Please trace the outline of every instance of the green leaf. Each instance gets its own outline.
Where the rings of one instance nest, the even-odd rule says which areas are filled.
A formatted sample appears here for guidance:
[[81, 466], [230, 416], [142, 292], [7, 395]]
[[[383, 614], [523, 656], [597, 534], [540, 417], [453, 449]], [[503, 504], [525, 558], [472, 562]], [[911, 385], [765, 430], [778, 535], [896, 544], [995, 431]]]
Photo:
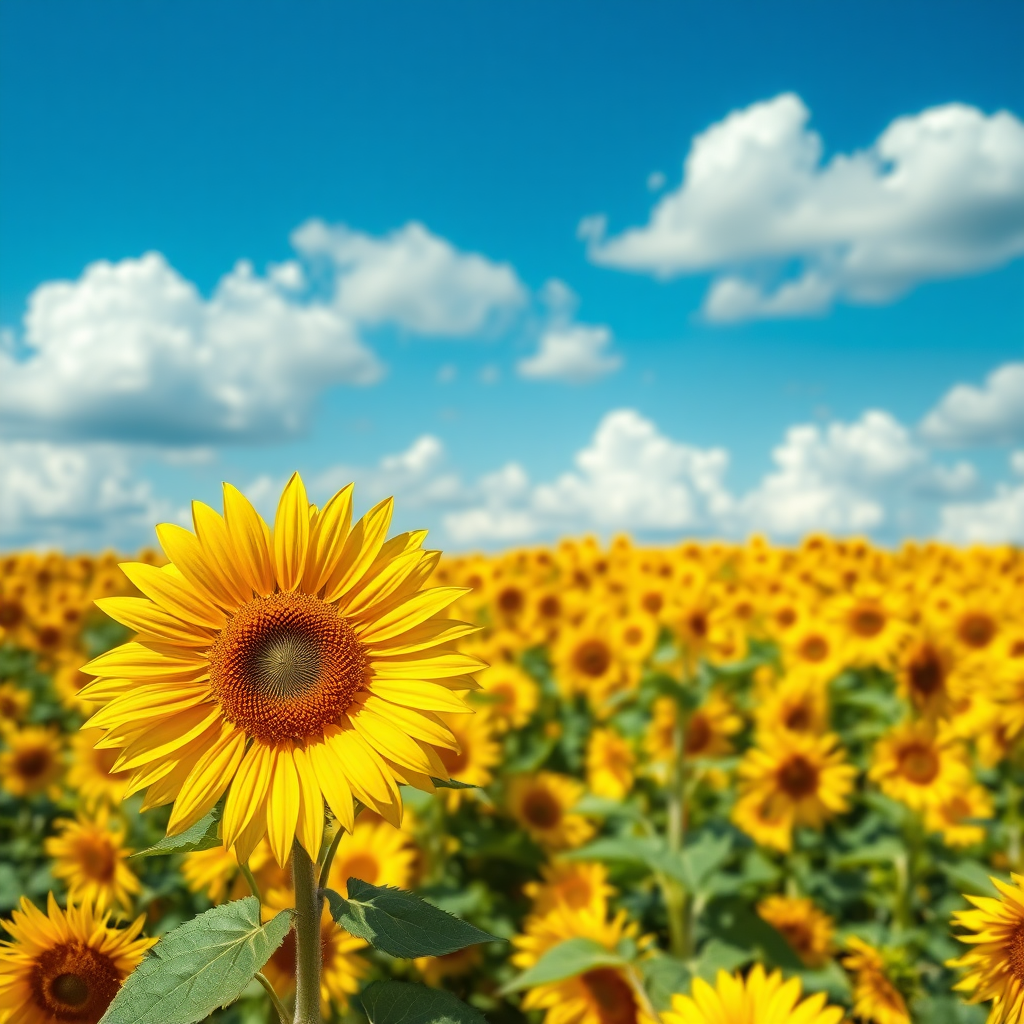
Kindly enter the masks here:
[[713, 937], [705, 945], [693, 966], [694, 974], [713, 984], [719, 970], [729, 973], [752, 960], [755, 956], [752, 952], [722, 941]]
[[372, 983], [359, 997], [365, 1014], [371, 1024], [486, 1024], [486, 1019], [477, 1011], [447, 991], [398, 981], [389, 980]]
[[550, 949], [531, 967], [505, 986], [501, 991], [506, 994], [573, 977], [599, 967], [621, 967], [629, 963], [622, 956], [610, 951], [594, 940], [582, 937], [577, 937], [563, 941]]
[[689, 992], [692, 983], [693, 975], [688, 965], [679, 959], [666, 955], [659, 955], [638, 962], [647, 991], [656, 1010], [663, 1011], [670, 1007], [672, 994]]
[[378, 887], [351, 877], [347, 882], [348, 899], [328, 888], [324, 893], [335, 921], [354, 935], [364, 939], [377, 949], [396, 957], [407, 958], [444, 955], [477, 943], [503, 940], [441, 910], [409, 892], [388, 886]]
[[637, 821], [645, 821], [646, 817], [637, 807], [621, 801], [587, 794], [573, 806], [573, 812], [579, 814], [598, 817], [615, 817], [626, 818]]
[[196, 1024], [216, 1009], [232, 1003], [280, 945], [291, 928], [291, 911], [282, 911], [264, 926], [260, 919], [260, 901], [253, 896], [210, 909], [164, 936], [153, 950], [127, 979], [102, 1018], [101, 1024]]
[[906, 857], [906, 849], [903, 843], [895, 837], [885, 836], [872, 843], [844, 854], [835, 859], [835, 866], [842, 869], [878, 864], [893, 864], [897, 859]]
[[175, 836], [166, 836], [150, 847], [132, 854], [132, 858], [201, 851], [220, 846], [219, 825], [223, 805], [219, 804], [198, 822], [183, 832]]
[[732, 850], [732, 837], [728, 835], [716, 836], [705, 833], [695, 842], [685, 847], [682, 853], [684, 884], [692, 891], [701, 891], [714, 872], [725, 862]]
[[456, 790], [473, 789], [480, 788], [472, 784], [465, 783], [454, 779], [444, 780], [437, 778], [431, 777], [431, 782], [438, 788], [443, 788]]
[[1011, 881], [1005, 875], [975, 860], [964, 860], [957, 863], [940, 865], [950, 884], [963, 894], [982, 896], [1001, 897], [1000, 893], [992, 883], [989, 877], [995, 877], [1004, 882]]

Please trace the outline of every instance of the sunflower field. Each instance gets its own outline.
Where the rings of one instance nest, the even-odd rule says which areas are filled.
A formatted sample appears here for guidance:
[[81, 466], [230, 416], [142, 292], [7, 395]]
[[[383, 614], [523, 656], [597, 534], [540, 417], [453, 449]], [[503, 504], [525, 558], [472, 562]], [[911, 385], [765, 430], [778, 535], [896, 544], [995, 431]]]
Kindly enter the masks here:
[[388, 537], [392, 503], [382, 502], [353, 524], [351, 486], [318, 510], [294, 476], [269, 526], [234, 488], [225, 487], [225, 515], [197, 503], [194, 530], [159, 526], [161, 548], [136, 557], [5, 554], [0, 588], [0, 1023], [11, 1024], [361, 1021], [382, 1024], [792, 1024], [981, 1024], [1024, 1020], [1024, 877], [1024, 676], [1024, 553], [1008, 547], [959, 549], [927, 542], [885, 551], [863, 540], [808, 536], [796, 547], [691, 541], [663, 547], [582, 538], [500, 554], [447, 557], [423, 548], [423, 531]]

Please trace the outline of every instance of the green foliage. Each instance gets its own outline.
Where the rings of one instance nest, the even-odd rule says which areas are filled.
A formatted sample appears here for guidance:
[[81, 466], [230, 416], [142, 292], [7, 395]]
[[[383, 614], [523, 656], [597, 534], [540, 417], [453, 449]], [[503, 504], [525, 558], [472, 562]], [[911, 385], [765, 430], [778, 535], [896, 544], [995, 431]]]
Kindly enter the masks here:
[[628, 960], [617, 953], [611, 952], [594, 940], [582, 937], [576, 937], [564, 941], [549, 949], [535, 964], [504, 987], [503, 992], [510, 993], [569, 978], [600, 967], [622, 967], [628, 965]]
[[500, 940], [498, 936], [487, 933], [432, 905], [409, 892], [391, 887], [378, 887], [354, 878], [347, 881], [348, 899], [329, 889], [323, 891], [334, 920], [354, 935], [364, 939], [377, 949], [396, 957], [409, 958], [444, 955], [478, 943]]
[[133, 854], [132, 858], [138, 858], [176, 853], [185, 853], [206, 850], [220, 846], [219, 824], [223, 808], [223, 804], [218, 804], [198, 822], [180, 834], [173, 836], [167, 836], [151, 846]]
[[477, 1011], [448, 992], [407, 983], [389, 980], [372, 984], [359, 996], [369, 1024], [486, 1024], [485, 1018]]
[[253, 896], [213, 908], [168, 933], [128, 978], [104, 1015], [101, 1024], [196, 1024], [216, 1009], [234, 1002], [282, 942], [292, 925], [291, 911], [282, 911], [265, 925], [260, 922], [260, 902]]

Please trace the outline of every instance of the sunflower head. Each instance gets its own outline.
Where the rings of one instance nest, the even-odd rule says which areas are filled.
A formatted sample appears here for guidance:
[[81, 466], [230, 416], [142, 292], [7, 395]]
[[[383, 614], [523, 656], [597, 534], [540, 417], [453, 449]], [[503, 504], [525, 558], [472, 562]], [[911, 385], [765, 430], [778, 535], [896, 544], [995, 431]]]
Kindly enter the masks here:
[[343, 488], [321, 510], [309, 503], [297, 473], [284, 489], [272, 530], [238, 491], [226, 484], [224, 516], [199, 503], [193, 504], [194, 533], [168, 524], [156, 531], [170, 561], [162, 569], [140, 561], [122, 567], [143, 597], [100, 599], [102, 610], [138, 632], [137, 640], [98, 657], [84, 669], [98, 678], [80, 696], [103, 706], [87, 724], [106, 732], [97, 746], [120, 750], [113, 769], [131, 772], [129, 793], [149, 786], [144, 808], [174, 802], [167, 831], [175, 835], [196, 822], [227, 792], [222, 827], [225, 844], [246, 860], [265, 834], [280, 865], [287, 861], [295, 838], [315, 857], [322, 839], [325, 801], [343, 827], [352, 828], [355, 799], [397, 824], [401, 821], [401, 784], [434, 791], [430, 779], [449, 777], [438, 751], [458, 746], [438, 712], [468, 712], [462, 693], [477, 687], [470, 675], [484, 663], [455, 649], [455, 641], [475, 628], [438, 615], [466, 591], [450, 587], [426, 588], [440, 553], [422, 550], [424, 530], [386, 539], [393, 504], [388, 498], [352, 525], [352, 487]]
[[108, 925], [109, 914], [100, 917], [88, 902], [80, 906], [70, 902], [66, 911], [59, 908], [51, 892], [45, 915], [23, 896], [19, 909], [3, 924], [12, 941], [0, 945], [0, 1001], [11, 1018], [29, 1024], [65, 1021], [77, 1024], [97, 1024], [124, 981], [156, 940], [139, 938], [144, 919], [140, 917], [122, 930]]
[[572, 777], [552, 772], [540, 772], [535, 774], [512, 777], [509, 783], [508, 800], [512, 815], [523, 829], [536, 841], [548, 849], [566, 849], [579, 847], [593, 835], [593, 826], [582, 816], [571, 811], [583, 795], [583, 786]]
[[896, 983], [896, 975], [909, 984], [913, 979], [909, 977], [898, 951], [883, 951], [875, 948], [857, 937], [849, 937], [846, 942], [847, 952], [843, 958], [843, 965], [853, 976], [853, 990], [854, 1012], [857, 1017], [880, 1024], [912, 1024], [905, 997]]
[[60, 781], [64, 773], [64, 752], [60, 736], [53, 727], [27, 726], [20, 729], [9, 729], [2, 732], [6, 749], [0, 752], [0, 786], [13, 796], [28, 797], [43, 793], [56, 800], [60, 793]]
[[760, 917], [782, 934], [788, 944], [807, 967], [812, 969], [821, 968], [829, 961], [833, 950], [834, 924], [829, 916], [817, 908], [810, 899], [775, 895], [768, 897], [758, 903], [757, 912]]

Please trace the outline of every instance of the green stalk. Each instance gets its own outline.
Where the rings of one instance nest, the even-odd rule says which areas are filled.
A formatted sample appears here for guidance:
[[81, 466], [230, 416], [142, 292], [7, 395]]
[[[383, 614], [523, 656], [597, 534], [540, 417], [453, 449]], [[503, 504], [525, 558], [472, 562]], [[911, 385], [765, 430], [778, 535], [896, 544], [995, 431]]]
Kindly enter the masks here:
[[277, 1012], [281, 1024], [289, 1024], [289, 1013], [276, 992], [270, 982], [262, 972], [257, 972], [255, 978], [266, 991]]
[[[681, 853], [685, 842], [686, 822], [686, 779], [685, 746], [686, 714], [679, 706], [673, 737], [673, 758], [668, 787], [668, 845], [671, 853]], [[687, 907], [687, 894], [681, 883], [664, 877], [661, 882], [668, 918], [671, 951], [676, 956], [686, 960], [690, 955], [690, 946]]]
[[321, 1024], [320, 1005], [321, 951], [320, 924], [322, 904], [314, 862], [296, 840], [293, 845], [292, 872], [295, 896], [296, 971], [296, 990], [294, 1024]]

